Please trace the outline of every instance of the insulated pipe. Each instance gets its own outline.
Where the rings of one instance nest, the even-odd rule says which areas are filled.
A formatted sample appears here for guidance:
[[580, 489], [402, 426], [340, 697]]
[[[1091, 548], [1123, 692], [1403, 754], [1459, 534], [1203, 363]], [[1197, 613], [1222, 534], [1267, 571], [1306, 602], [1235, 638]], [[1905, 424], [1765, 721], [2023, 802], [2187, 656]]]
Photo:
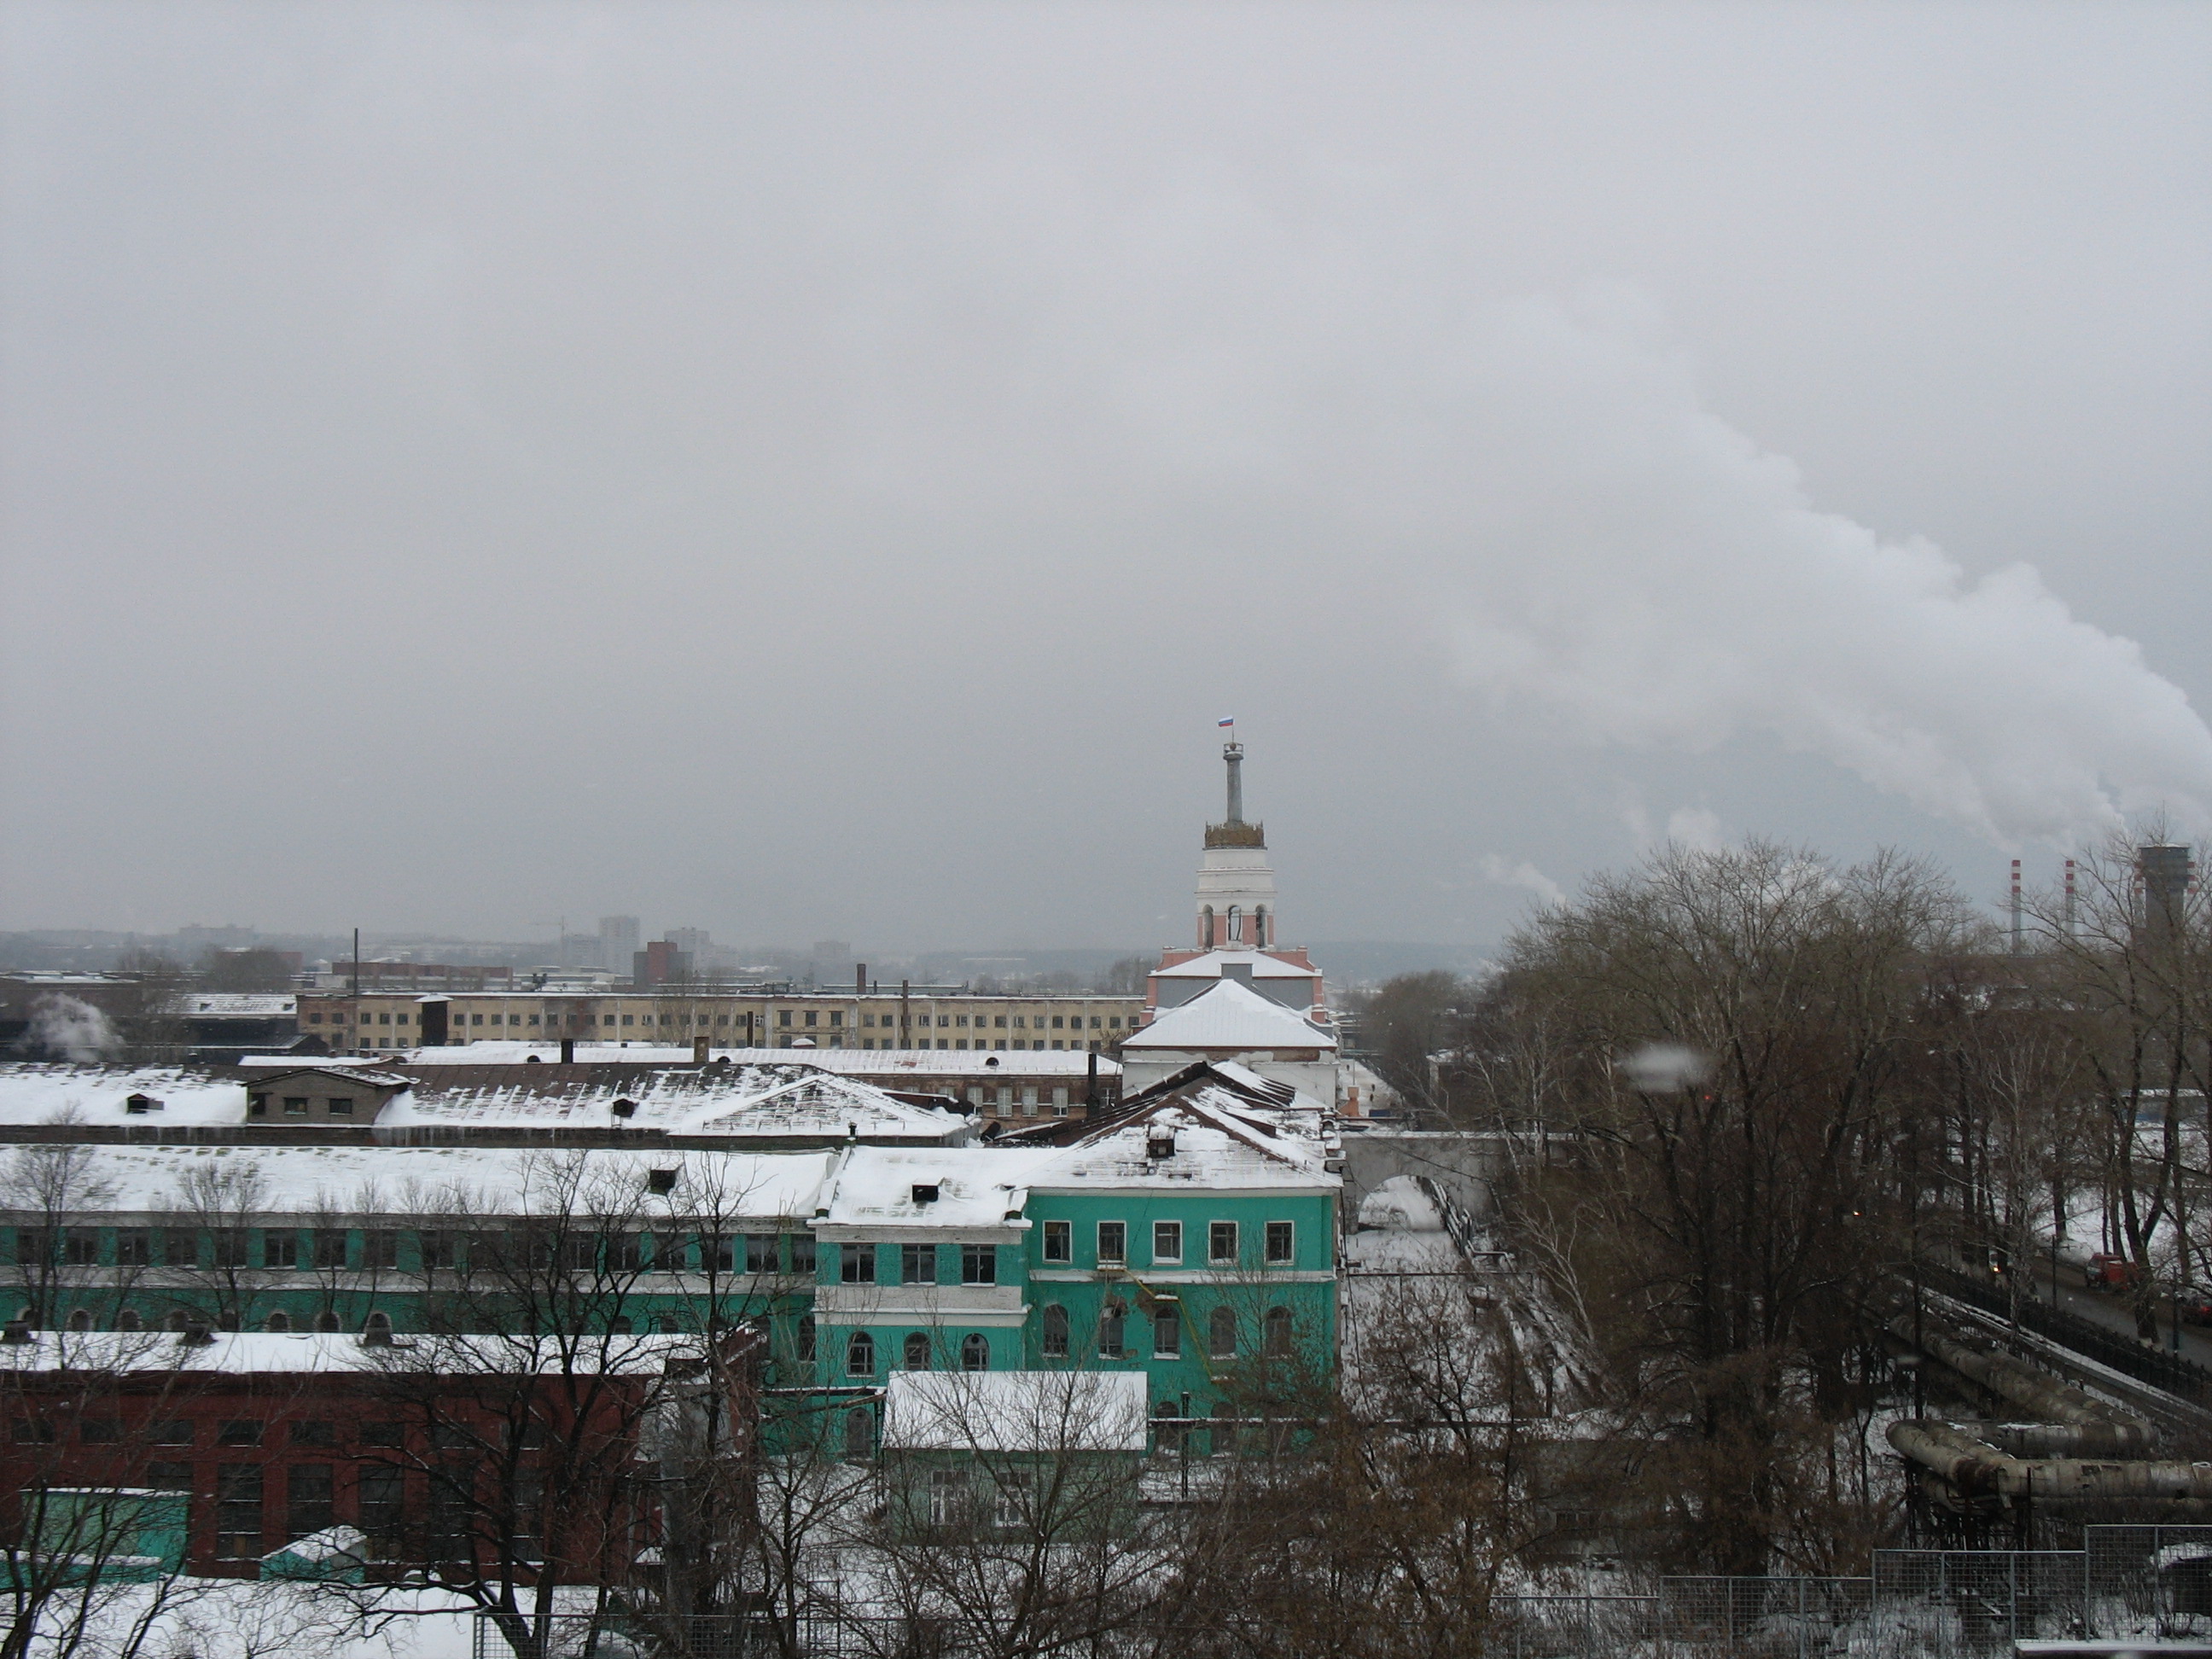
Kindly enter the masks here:
[[[1955, 1371], [2047, 1422], [2111, 1431], [2119, 1437], [2114, 1445], [2146, 1449], [2154, 1437], [2149, 1425], [2007, 1354], [1979, 1351], [1924, 1326], [1918, 1342], [1922, 1349]], [[1910, 1345], [1914, 1340], [1911, 1320], [1901, 1316], [1890, 1323], [1891, 1333]]]
[[2135, 1424], [2090, 1425], [2034, 1423], [1978, 1424], [1972, 1431], [1978, 1437], [2015, 1457], [2030, 1458], [2051, 1457], [2141, 1458], [2148, 1450], [2147, 1430]]
[[1978, 1441], [1959, 1428], [1926, 1419], [1893, 1422], [1886, 1434], [1892, 1446], [1905, 1457], [1939, 1475], [1961, 1493], [2030, 1497], [2039, 1502], [2155, 1498], [2212, 1501], [2212, 1464], [2164, 1461], [2095, 1461], [2075, 1458], [2019, 1459]]

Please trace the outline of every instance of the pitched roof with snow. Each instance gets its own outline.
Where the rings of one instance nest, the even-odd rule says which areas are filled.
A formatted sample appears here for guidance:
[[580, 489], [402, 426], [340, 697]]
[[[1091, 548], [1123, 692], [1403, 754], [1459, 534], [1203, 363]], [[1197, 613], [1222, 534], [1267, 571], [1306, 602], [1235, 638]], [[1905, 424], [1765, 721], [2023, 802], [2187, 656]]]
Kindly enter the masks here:
[[[1049, 1164], [1054, 1154], [1033, 1151], [998, 1151], [984, 1148], [922, 1148], [865, 1146], [846, 1150], [826, 1184], [817, 1225], [866, 1227], [885, 1225], [966, 1229], [1005, 1227], [1018, 1218], [1027, 1200], [1029, 1174]], [[934, 1188], [935, 1198], [916, 1199], [915, 1188]]]
[[[1086, 1187], [1237, 1189], [1339, 1188], [1341, 1178], [1328, 1167], [1338, 1149], [1322, 1132], [1317, 1115], [1255, 1113], [1228, 1089], [1209, 1085], [1184, 1091], [1099, 1126], [1056, 1152], [1051, 1164], [1031, 1173], [1031, 1188], [1061, 1192]], [[1153, 1151], [1163, 1139], [1172, 1139], [1172, 1152], [1156, 1158]]]
[[882, 1442], [887, 1450], [938, 1450], [981, 1452], [1144, 1452], [1148, 1445], [1147, 1382], [1141, 1371], [1054, 1371], [924, 1372], [893, 1371], [889, 1377]]
[[1197, 1053], [1336, 1050], [1336, 1036], [1235, 981], [1224, 979], [1188, 1002], [1160, 1012], [1152, 1022], [1125, 1039], [1124, 1051], [1150, 1049]]
[[[0, 1126], [30, 1126], [76, 1121], [91, 1124], [120, 1122], [129, 1116], [125, 1103], [134, 1094], [161, 1101], [163, 1122], [185, 1125], [243, 1123], [246, 1109], [246, 1088], [238, 1081], [174, 1066], [115, 1066], [62, 1063], [12, 1062], [0, 1064]], [[299, 1069], [296, 1057], [287, 1063], [289, 1069]]]
[[[601, 1127], [619, 1121], [630, 1128], [729, 1138], [893, 1138], [939, 1142], [966, 1139], [973, 1126], [964, 1115], [899, 1100], [870, 1083], [824, 1073], [806, 1065], [781, 1065], [616, 1070], [606, 1075], [597, 1066], [437, 1068], [392, 1103], [378, 1118], [378, 1128], [417, 1125], [542, 1127]], [[635, 1110], [618, 1121], [612, 1113], [617, 1101], [628, 1101]]]
[[[1081, 1077], [1089, 1073], [1089, 1050], [964, 1050], [807, 1048], [715, 1048], [710, 1057], [733, 1066], [806, 1066], [842, 1075], [887, 1081], [897, 1078], [973, 1074], [981, 1081], [1000, 1073]], [[410, 1066], [489, 1066], [553, 1062], [560, 1057], [558, 1044], [496, 1042], [395, 1052], [395, 1059]], [[689, 1047], [578, 1043], [574, 1052], [574, 1064], [671, 1065], [693, 1062]], [[1119, 1063], [1102, 1051], [1097, 1061], [1101, 1077], [1118, 1076]], [[268, 1057], [251, 1056], [240, 1063], [250, 1066], [272, 1062]]]

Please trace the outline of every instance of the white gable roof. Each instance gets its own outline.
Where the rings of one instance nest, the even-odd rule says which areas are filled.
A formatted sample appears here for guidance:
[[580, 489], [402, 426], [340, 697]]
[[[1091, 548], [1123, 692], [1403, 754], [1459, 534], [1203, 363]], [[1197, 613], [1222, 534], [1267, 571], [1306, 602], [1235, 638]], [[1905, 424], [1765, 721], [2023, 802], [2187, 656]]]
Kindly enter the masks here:
[[890, 1372], [887, 1387], [883, 1443], [886, 1449], [992, 1452], [1144, 1452], [1147, 1444], [1147, 1378], [1142, 1371], [1071, 1371]]
[[1315, 979], [1321, 976], [1320, 970], [1302, 966], [1257, 951], [1213, 950], [1179, 963], [1152, 971], [1154, 978], [1223, 978], [1230, 967], [1249, 967], [1255, 979]]
[[1335, 1036], [1233, 980], [1223, 980], [1190, 1001], [1161, 1012], [1152, 1022], [1124, 1041], [1124, 1048], [1230, 1053], [1291, 1050], [1336, 1049]]

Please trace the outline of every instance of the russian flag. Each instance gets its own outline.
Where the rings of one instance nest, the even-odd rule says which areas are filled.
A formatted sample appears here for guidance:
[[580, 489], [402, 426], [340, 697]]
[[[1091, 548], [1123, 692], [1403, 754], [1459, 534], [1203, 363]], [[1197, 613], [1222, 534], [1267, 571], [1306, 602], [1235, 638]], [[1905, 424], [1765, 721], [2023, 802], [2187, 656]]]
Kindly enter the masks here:
[[1235, 723], [1233, 717], [1220, 719], [1217, 723], [1219, 728], [1232, 728]]

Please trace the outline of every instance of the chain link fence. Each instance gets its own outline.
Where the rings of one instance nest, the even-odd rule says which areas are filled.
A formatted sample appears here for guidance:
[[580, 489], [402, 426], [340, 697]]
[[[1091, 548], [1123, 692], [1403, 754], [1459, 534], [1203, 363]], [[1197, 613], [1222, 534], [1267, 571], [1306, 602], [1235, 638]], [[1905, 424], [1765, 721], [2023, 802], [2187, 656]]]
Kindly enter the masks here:
[[[2081, 1551], [1877, 1550], [1869, 1577], [1659, 1577], [1618, 1593], [1498, 1595], [1487, 1626], [1466, 1632], [1463, 1652], [1487, 1659], [1988, 1659], [2013, 1654], [2017, 1641], [2212, 1640], [2212, 1526], [2090, 1526]], [[516, 1646], [489, 1615], [477, 1619], [474, 1659], [990, 1659], [1000, 1645], [979, 1643], [960, 1620], [823, 1613], [785, 1625], [738, 1617], [652, 1620], [558, 1616], [541, 1650]], [[1267, 1652], [1264, 1632], [1229, 1629], [1134, 1628], [1060, 1644], [1019, 1648], [1027, 1659], [1157, 1659], [1157, 1656]]]

